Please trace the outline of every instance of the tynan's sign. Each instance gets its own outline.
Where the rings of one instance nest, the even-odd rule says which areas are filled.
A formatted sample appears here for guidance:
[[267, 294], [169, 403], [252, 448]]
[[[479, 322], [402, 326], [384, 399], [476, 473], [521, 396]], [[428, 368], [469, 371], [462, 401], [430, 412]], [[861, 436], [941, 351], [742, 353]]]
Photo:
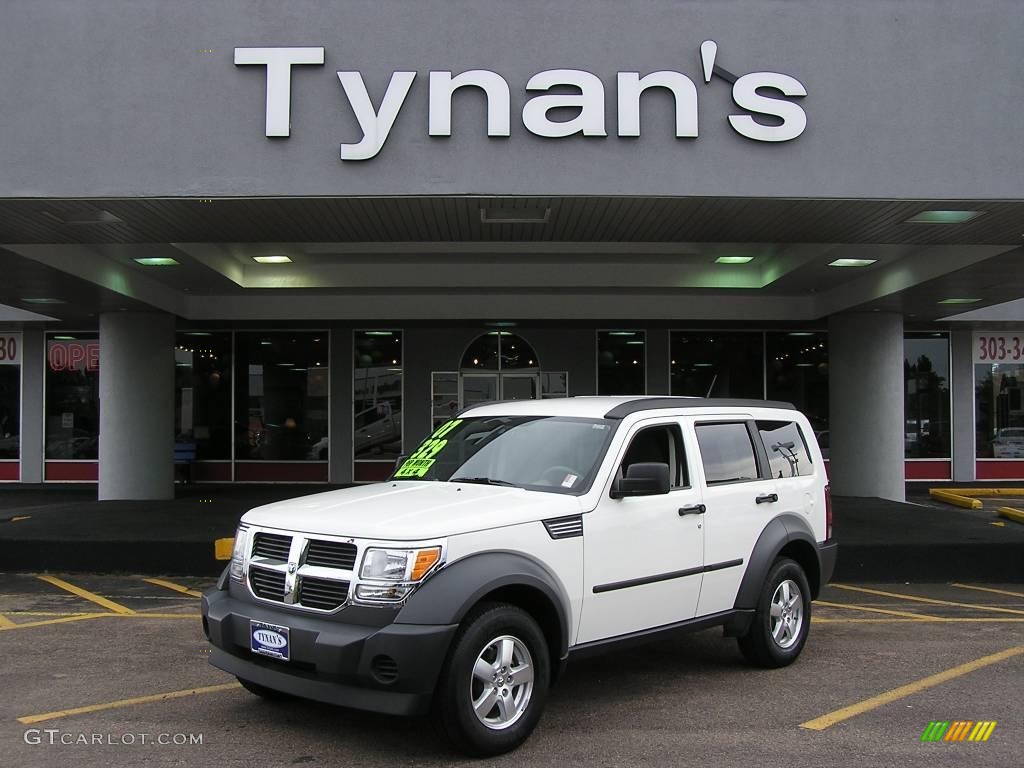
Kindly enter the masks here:
[[[705, 84], [716, 75], [732, 84], [732, 100], [744, 112], [727, 116], [731, 128], [748, 139], [764, 142], [785, 142], [801, 136], [807, 124], [802, 107], [791, 99], [806, 96], [804, 84], [789, 75], [773, 72], [755, 72], [737, 77], [716, 65], [717, 44], [709, 39], [701, 44], [701, 61]], [[571, 68], [540, 71], [526, 82], [526, 91], [541, 92], [528, 100], [522, 111], [522, 123], [529, 132], [548, 139], [577, 135], [606, 137], [604, 82], [592, 73]], [[395, 71], [376, 111], [359, 70], [336, 72], [363, 135], [359, 142], [340, 144], [340, 160], [368, 160], [380, 153], [418, 74], [413, 71]], [[511, 103], [509, 83], [498, 73], [488, 70], [471, 70], [456, 75], [449, 71], [430, 71], [428, 77], [429, 98], [428, 129], [429, 136], [451, 136], [452, 95], [458, 88], [475, 87], [487, 94], [487, 136], [508, 137], [511, 132]], [[640, 137], [640, 97], [647, 89], [663, 88], [671, 92], [675, 105], [675, 137], [698, 138], [698, 95], [694, 81], [680, 71], [662, 70], [642, 76], [636, 72], [618, 72], [616, 77], [618, 137]], [[234, 64], [266, 66], [266, 137], [290, 136], [291, 67], [325, 64], [324, 47], [247, 47], [234, 49]], [[579, 110], [571, 120], [557, 121], [548, 117], [551, 110], [566, 108]], [[755, 115], [768, 116], [770, 124], [755, 119]], [[565, 88], [576, 89], [579, 93], [564, 93]]]

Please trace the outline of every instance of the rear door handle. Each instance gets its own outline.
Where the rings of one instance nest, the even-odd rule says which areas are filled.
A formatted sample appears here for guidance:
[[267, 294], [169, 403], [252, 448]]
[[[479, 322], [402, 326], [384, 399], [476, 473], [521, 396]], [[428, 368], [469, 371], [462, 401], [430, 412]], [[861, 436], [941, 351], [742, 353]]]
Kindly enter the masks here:
[[706, 512], [706, 508], [704, 504], [696, 504], [679, 508], [678, 512], [679, 516], [684, 516], [692, 514], [703, 514]]
[[778, 493], [770, 493], [757, 496], [755, 500], [757, 504], [768, 503], [773, 503], [778, 501]]

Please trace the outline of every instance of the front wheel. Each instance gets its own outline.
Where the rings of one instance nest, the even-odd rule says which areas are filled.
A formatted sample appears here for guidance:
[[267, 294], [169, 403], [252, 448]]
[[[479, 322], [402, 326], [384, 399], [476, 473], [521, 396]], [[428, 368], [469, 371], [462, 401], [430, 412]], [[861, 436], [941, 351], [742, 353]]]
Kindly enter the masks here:
[[515, 749], [529, 736], [539, 720], [547, 697], [550, 674], [550, 659], [545, 637], [534, 619], [520, 608], [506, 604], [487, 604], [467, 616], [455, 640], [442, 672], [438, 688], [435, 713], [443, 730], [456, 748], [470, 755], [483, 757], [501, 754]]
[[766, 668], [778, 668], [792, 663], [799, 655], [807, 639], [811, 616], [810, 590], [805, 573], [799, 564], [789, 558], [778, 558], [770, 569], [759, 597], [753, 620], [747, 634], [738, 638], [739, 648], [747, 660], [754, 665]]

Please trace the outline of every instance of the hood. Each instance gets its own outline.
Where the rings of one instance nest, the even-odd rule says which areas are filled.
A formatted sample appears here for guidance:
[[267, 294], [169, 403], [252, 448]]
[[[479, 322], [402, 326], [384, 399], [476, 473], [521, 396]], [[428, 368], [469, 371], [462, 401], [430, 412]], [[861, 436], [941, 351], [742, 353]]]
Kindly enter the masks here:
[[255, 508], [244, 515], [241, 521], [254, 525], [311, 534], [406, 541], [435, 538], [581, 513], [581, 505], [575, 496], [504, 487], [465, 483], [401, 481], [361, 486], [300, 497]]

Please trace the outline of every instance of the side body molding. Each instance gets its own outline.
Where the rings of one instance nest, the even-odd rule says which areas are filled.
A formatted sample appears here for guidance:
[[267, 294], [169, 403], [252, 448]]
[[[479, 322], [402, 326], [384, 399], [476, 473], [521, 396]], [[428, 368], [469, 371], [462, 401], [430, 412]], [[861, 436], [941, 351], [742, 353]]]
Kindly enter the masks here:
[[[738, 591], [734, 607], [738, 609], [754, 609], [769, 569], [781, 550], [788, 544], [794, 541], [806, 542], [817, 561], [818, 555], [818, 548], [813, 532], [808, 524], [801, 518], [791, 514], [782, 514], [770, 521], [760, 535], [753, 549], [742, 581]], [[816, 573], [807, 573], [813, 595], [817, 596], [820, 586], [818, 576], [820, 569], [820, 562]]]
[[396, 623], [434, 625], [457, 624], [480, 599], [492, 591], [504, 587], [527, 587], [542, 595], [556, 612], [560, 628], [560, 657], [568, 653], [570, 605], [568, 596], [556, 577], [540, 563], [522, 554], [502, 551], [478, 553], [456, 561], [428, 579], [409, 599], [396, 618]]

